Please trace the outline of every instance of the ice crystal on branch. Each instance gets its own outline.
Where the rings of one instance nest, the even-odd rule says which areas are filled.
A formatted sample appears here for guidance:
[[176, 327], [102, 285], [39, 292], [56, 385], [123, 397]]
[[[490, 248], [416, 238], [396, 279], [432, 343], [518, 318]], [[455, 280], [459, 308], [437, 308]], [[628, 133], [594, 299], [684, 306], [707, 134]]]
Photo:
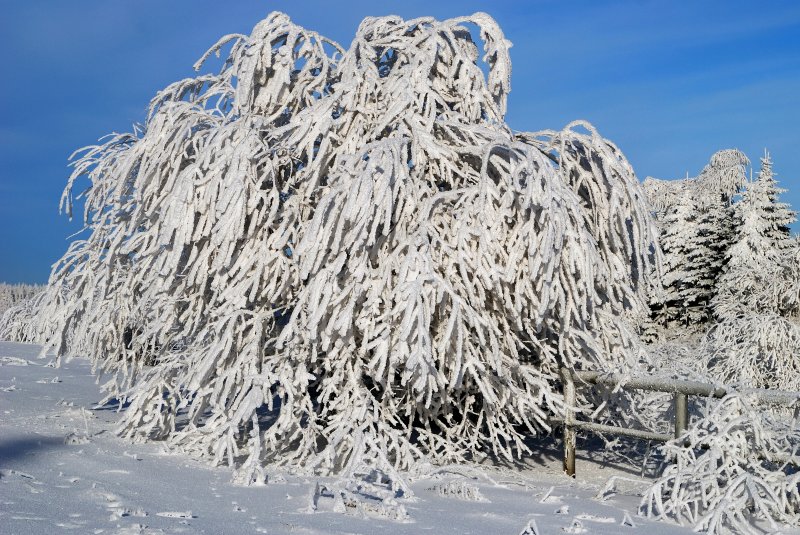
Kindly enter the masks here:
[[623, 322], [641, 306], [654, 251], [654, 229], [641, 187], [621, 152], [586, 123], [573, 123], [563, 130], [515, 134], [504, 122], [511, 70], [508, 42], [492, 17], [481, 13], [440, 22], [434, 19], [366, 18], [348, 49], [294, 24], [282, 13], [272, 13], [249, 34], [224, 36], [208, 53], [229, 50], [221, 72], [173, 83], [153, 99], [146, 124], [134, 133], [116, 135], [80, 153], [63, 199], [67, 211], [80, 177], [89, 177], [85, 211], [88, 238], [74, 242], [55, 269], [33, 326], [41, 340], [62, 355], [88, 355], [112, 378], [109, 394], [128, 401], [121, 432], [130, 437], [167, 439], [176, 448], [251, 469], [239, 479], [262, 482], [261, 466], [271, 463], [349, 474], [369, 463], [390, 476], [424, 457], [461, 460], [486, 450], [507, 458], [526, 450], [525, 435], [547, 428], [547, 416], [561, 413], [562, 399], [557, 387], [559, 367], [619, 368], [636, 359], [636, 341]]

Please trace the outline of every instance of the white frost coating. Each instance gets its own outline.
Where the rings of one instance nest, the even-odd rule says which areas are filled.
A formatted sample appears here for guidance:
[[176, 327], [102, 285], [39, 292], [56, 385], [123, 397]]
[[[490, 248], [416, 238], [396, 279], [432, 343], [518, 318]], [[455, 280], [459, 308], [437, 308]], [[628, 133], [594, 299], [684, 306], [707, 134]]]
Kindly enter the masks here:
[[757, 388], [769, 388], [792, 391], [800, 391], [800, 326], [795, 318], [786, 318], [773, 313], [764, 312], [760, 314], [750, 314], [728, 318], [718, 323], [708, 335], [704, 348], [707, 352], [702, 356], [708, 370], [718, 380], [728, 383], [736, 383]]
[[[621, 152], [586, 123], [572, 123], [565, 130], [516, 135], [504, 122], [511, 67], [506, 38], [486, 13], [444, 21], [390, 17], [364, 19], [347, 50], [273, 12], [247, 36], [227, 36], [211, 50], [231, 47], [222, 71], [171, 85], [153, 99], [146, 124], [132, 134], [118, 134], [80, 154], [63, 198], [67, 211], [79, 177], [89, 177], [84, 217], [90, 236], [74, 242], [54, 270], [37, 314], [4, 328], [41, 341], [63, 356], [90, 355], [99, 369], [112, 375], [108, 395], [129, 401], [120, 429], [126, 437], [167, 439], [174, 448], [240, 467], [238, 481], [265, 482], [265, 464], [288, 464], [308, 471], [353, 474], [371, 465], [397, 482], [396, 472], [424, 458], [459, 461], [488, 450], [507, 459], [527, 451], [524, 436], [547, 428], [546, 418], [563, 410], [557, 386], [559, 366], [622, 370], [640, 357], [624, 318], [639, 312], [652, 268], [655, 231], [641, 187]], [[465, 23], [479, 27], [489, 80], [478, 64], [478, 48]]]
[[795, 391], [800, 390], [800, 250], [795, 239], [790, 238], [788, 225], [794, 221], [795, 214], [777, 199], [782, 190], [776, 187], [770, 157], [765, 154], [757, 180], [749, 183], [740, 201], [734, 205], [738, 227], [735, 241], [730, 248], [726, 267], [717, 284], [717, 294], [712, 302], [715, 314], [720, 320], [708, 334], [706, 344], [708, 369], [719, 380], [764, 388], [775, 388]]
[[[768, 155], [764, 157], [757, 181], [744, 181], [747, 158], [734, 151], [724, 151], [726, 158], [715, 156], [699, 178], [672, 184], [648, 180], [645, 185], [662, 226], [661, 244], [664, 249], [664, 295], [654, 308], [656, 317], [669, 326], [673, 336], [679, 326], [695, 328], [708, 320], [717, 320], [699, 341], [683, 340], [680, 347], [660, 346], [651, 350], [653, 362], [708, 383], [726, 382], [728, 391], [738, 386], [800, 391], [800, 249], [787, 229], [795, 214], [777, 200], [781, 191], [775, 184]], [[663, 447], [667, 462], [665, 472], [646, 495], [641, 506], [647, 514], [691, 523], [697, 531], [712, 533], [771, 533], [800, 523], [799, 475], [796, 467], [785, 464], [787, 458], [799, 462], [800, 441], [796, 407], [758, 405], [735, 394], [720, 401], [708, 400], [701, 418], [693, 423], [687, 434]], [[658, 402], [639, 412], [645, 420], [649, 414], [658, 415]], [[747, 186], [739, 200], [733, 203], [733, 194], [742, 186]]]

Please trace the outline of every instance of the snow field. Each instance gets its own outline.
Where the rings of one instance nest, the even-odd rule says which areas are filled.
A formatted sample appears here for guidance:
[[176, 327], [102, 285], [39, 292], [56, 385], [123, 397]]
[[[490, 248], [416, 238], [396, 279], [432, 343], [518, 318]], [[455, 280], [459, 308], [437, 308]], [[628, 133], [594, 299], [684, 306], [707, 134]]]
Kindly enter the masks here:
[[[232, 484], [228, 467], [213, 468], [180, 455], [167, 453], [158, 443], [132, 444], [115, 436], [116, 411], [95, 406], [102, 396], [86, 360], [76, 359], [57, 369], [37, 357], [39, 346], [0, 342], [0, 533], [6, 535], [70, 533], [107, 534], [203, 533], [216, 534], [268, 533], [343, 534], [399, 533], [512, 534], [590, 533], [594, 534], [641, 533], [660, 534], [689, 533], [689, 529], [636, 516], [640, 495], [650, 482], [613, 468], [605, 468], [579, 455], [580, 480], [570, 480], [560, 473], [560, 458], [549, 453], [530, 459], [522, 470], [491, 466], [476, 468], [461, 466], [432, 467], [427, 476], [412, 479], [413, 497], [396, 499], [396, 507], [351, 490], [340, 501], [336, 496], [343, 483], [333, 479], [270, 472], [268, 485], [246, 487]], [[393, 518], [400, 509], [408, 515]], [[618, 479], [605, 485], [611, 475]]]

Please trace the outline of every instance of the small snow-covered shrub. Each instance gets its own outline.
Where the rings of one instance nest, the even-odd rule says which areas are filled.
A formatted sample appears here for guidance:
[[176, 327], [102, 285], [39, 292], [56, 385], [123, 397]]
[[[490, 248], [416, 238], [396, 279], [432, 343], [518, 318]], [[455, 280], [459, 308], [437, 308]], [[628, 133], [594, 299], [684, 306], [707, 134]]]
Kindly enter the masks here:
[[757, 388], [767, 388], [794, 391], [800, 391], [800, 326], [796, 321], [773, 314], [761, 314], [730, 318], [722, 321], [713, 327], [706, 345], [708, 351], [706, 361], [709, 374], [724, 383], [735, 383]]
[[88, 355], [111, 379], [108, 395], [129, 401], [121, 430], [128, 438], [165, 438], [177, 449], [247, 468], [236, 476], [244, 482], [264, 482], [262, 466], [274, 462], [321, 473], [345, 471], [369, 458], [371, 467], [389, 473], [425, 458], [441, 461], [473, 458], [486, 450], [508, 459], [527, 450], [526, 436], [548, 428], [548, 417], [562, 413], [559, 367], [623, 368], [636, 362], [638, 341], [624, 323], [641, 308], [656, 247], [649, 207], [632, 169], [618, 148], [585, 123], [572, 123], [560, 132], [516, 133], [504, 123], [511, 72], [508, 42], [494, 20], [484, 13], [444, 21], [390, 17], [364, 19], [349, 49], [292, 23], [285, 14], [272, 13], [248, 35], [227, 35], [208, 52], [229, 51], [220, 72], [176, 82], [154, 97], [145, 126], [83, 151], [63, 197], [66, 210], [82, 176], [89, 179], [84, 216], [91, 235], [72, 244], [53, 272], [49, 287], [31, 326], [43, 344], [63, 356]]
[[780, 523], [796, 526], [800, 523], [800, 473], [788, 461], [800, 462], [797, 452], [800, 447], [800, 427], [797, 419], [775, 418], [744, 395], [732, 394], [719, 401], [709, 399], [707, 412], [683, 436], [668, 443], [663, 447], [667, 464], [662, 475], [642, 498], [642, 513], [659, 518], [669, 517], [681, 523], [688, 522], [697, 530], [709, 533], [734, 533], [753, 534], [780, 529]]
[[736, 288], [731, 291], [722, 290], [715, 302], [721, 320], [710, 329], [704, 342], [706, 357], [704, 361], [709, 373], [722, 382], [744, 383], [748, 386], [796, 391], [800, 390], [800, 248], [784, 246], [781, 251], [767, 244], [767, 254], [754, 255], [755, 259], [747, 260], [748, 256], [741, 251], [737, 262], [725, 276], [727, 288]]
[[483, 496], [478, 487], [469, 483], [464, 480], [452, 480], [445, 483], [439, 483], [427, 489], [434, 492], [440, 496], [468, 501], [487, 501]]
[[0, 283], [0, 339], [5, 339], [23, 342], [35, 342], [39, 337], [34, 325], [35, 317], [39, 309], [38, 302], [42, 297], [46, 286], [40, 285], [18, 284], [10, 284]]

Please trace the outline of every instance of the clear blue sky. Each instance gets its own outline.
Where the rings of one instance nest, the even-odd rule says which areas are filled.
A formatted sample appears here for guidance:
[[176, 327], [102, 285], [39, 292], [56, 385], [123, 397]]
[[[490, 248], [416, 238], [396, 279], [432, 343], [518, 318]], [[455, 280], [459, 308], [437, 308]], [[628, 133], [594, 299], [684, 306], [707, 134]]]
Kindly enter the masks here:
[[784, 198], [800, 209], [800, 2], [682, 1], [405, 1], [401, 2], [315, 1], [96, 0], [0, 0], [0, 46], [4, 53], [0, 83], [0, 282], [45, 282], [52, 263], [66, 251], [68, 237], [81, 226], [58, 214], [57, 203], [68, 173], [67, 158], [71, 152], [112, 131], [129, 131], [131, 123], [143, 120], [146, 105], [155, 92], [172, 81], [192, 75], [191, 65], [221, 34], [247, 32], [270, 10], [283, 10], [297, 22], [347, 45], [363, 16], [396, 14], [409, 18], [428, 14], [442, 19], [484, 10], [496, 18], [512, 43], [513, 76], [507, 121], [518, 130], [558, 129], [573, 119], [587, 119], [623, 149], [639, 176], [670, 178], [696, 174], [716, 149], [736, 147], [756, 160], [766, 147], [771, 151], [782, 185], [790, 190]]

